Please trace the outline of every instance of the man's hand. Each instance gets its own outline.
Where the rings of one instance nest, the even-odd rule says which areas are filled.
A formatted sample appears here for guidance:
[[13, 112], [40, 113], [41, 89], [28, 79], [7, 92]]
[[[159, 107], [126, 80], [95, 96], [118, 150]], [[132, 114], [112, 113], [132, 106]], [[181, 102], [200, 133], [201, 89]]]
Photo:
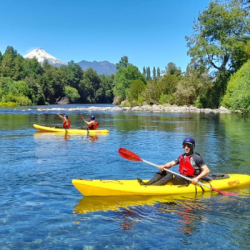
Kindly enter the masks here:
[[192, 179], [192, 184], [197, 184], [199, 180], [196, 176], [195, 178]]

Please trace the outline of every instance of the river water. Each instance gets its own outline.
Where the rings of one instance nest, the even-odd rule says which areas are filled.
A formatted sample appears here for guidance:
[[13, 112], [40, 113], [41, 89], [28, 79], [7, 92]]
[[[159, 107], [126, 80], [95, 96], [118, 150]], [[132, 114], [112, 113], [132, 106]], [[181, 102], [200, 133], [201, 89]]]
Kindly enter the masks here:
[[[72, 179], [78, 178], [87, 179], [134, 179], [138, 177], [145, 179], [150, 179], [157, 169], [142, 162], [133, 162], [125, 160], [117, 153], [120, 147], [127, 148], [146, 160], [158, 164], [163, 164], [176, 158], [182, 153], [182, 140], [189, 135], [196, 140], [196, 151], [202, 155], [212, 173], [235, 173], [250, 174], [250, 135], [250, 118], [235, 114], [158, 113], [123, 111], [83, 111], [75, 110], [76, 107], [88, 107], [88, 105], [67, 105], [61, 106], [28, 107], [0, 109], [0, 197], [0, 249], [14, 249], [149, 249], [249, 249], [250, 219], [250, 187], [229, 190], [238, 194], [240, 198], [234, 198], [209, 191], [207, 194], [157, 197], [84, 197], [72, 186]], [[90, 114], [95, 115], [100, 124], [98, 129], [109, 129], [111, 134], [92, 137], [76, 135], [68, 136], [36, 132], [32, 124], [49, 125], [61, 125], [61, 120], [55, 113], [68, 114], [74, 128], [84, 125], [79, 113], [88, 118]], [[171, 170], [178, 171], [177, 165]]]

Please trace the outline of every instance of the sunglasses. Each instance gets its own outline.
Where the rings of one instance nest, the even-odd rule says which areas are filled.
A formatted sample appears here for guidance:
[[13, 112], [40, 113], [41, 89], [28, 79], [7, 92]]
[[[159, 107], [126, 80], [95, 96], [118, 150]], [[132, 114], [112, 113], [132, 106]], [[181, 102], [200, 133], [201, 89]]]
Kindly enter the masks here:
[[194, 145], [185, 143], [184, 145], [183, 143], [183, 148], [187, 147], [190, 148]]

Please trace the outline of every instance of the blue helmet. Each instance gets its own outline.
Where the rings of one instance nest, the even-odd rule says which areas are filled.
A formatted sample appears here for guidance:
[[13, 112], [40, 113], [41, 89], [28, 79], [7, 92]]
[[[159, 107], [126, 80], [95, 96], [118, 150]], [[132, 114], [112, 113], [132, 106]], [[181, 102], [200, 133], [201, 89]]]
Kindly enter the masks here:
[[95, 120], [95, 116], [91, 115], [90, 118], [90, 120]]
[[192, 137], [188, 137], [183, 140], [183, 144], [186, 143], [194, 145], [193, 146], [193, 149], [195, 147], [195, 143], [194, 139], [190, 138]]
[[65, 118], [68, 119], [68, 115], [64, 115]]

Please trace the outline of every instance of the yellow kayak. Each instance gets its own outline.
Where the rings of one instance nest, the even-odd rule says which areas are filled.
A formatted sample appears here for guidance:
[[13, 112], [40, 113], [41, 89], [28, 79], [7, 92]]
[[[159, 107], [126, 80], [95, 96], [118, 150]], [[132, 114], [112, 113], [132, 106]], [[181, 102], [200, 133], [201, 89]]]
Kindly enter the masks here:
[[[33, 124], [33, 127], [40, 131], [45, 132], [52, 132], [61, 133], [65, 133], [66, 130], [68, 134], [87, 134], [87, 130], [85, 129], [68, 129], [60, 128], [44, 126], [35, 124]], [[109, 130], [102, 130], [96, 129], [98, 130], [89, 130], [89, 134], [108, 134], [109, 132]]]
[[[205, 191], [211, 191], [211, 189], [203, 186], [190, 184], [187, 186], [174, 185], [168, 184], [164, 186], [141, 186], [137, 180], [91, 180], [73, 179], [72, 182], [73, 184], [80, 193], [85, 196], [131, 196], [133, 195], [158, 196], [182, 194], [193, 193], [201, 193]], [[216, 189], [220, 189], [224, 190], [232, 188], [245, 186], [250, 185], [250, 175], [238, 174], [228, 174], [227, 178], [219, 179], [204, 180], [201, 182]]]

